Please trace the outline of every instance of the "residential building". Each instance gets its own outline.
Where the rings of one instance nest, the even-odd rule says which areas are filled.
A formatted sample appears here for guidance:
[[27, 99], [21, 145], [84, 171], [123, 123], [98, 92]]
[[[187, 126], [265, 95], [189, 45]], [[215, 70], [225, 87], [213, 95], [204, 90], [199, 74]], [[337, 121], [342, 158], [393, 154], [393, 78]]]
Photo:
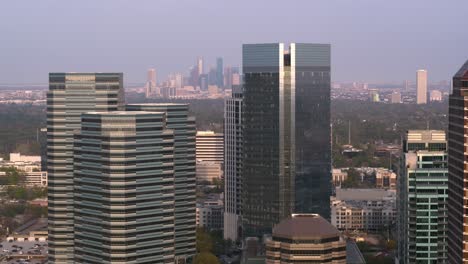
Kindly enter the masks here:
[[81, 130], [75, 134], [74, 150], [74, 259], [75, 263], [174, 263], [175, 253], [175, 230], [174, 217], [175, 199], [174, 176], [174, 130], [167, 129], [165, 112], [126, 111], [112, 111], [103, 113], [91, 112], [82, 114]]
[[104, 112], [117, 110], [124, 104], [123, 73], [49, 73], [49, 90], [47, 94], [47, 147], [48, 197], [49, 263], [74, 263], [73, 252], [74, 241], [73, 226], [73, 215], [74, 211], [73, 202], [73, 145], [74, 131], [80, 128], [82, 113], [91, 111]]
[[27, 186], [48, 187], [48, 175], [47, 171], [29, 171], [31, 172], [26, 172], [24, 176], [24, 184]]
[[279, 264], [296, 263], [299, 261], [305, 263], [319, 263], [346, 264], [346, 240], [342, 238], [339, 231], [322, 217], [316, 214], [294, 214], [288, 218], [284, 219], [273, 228], [272, 238], [266, 241], [266, 264]]
[[400, 263], [406, 264], [413, 263], [447, 263], [447, 209], [448, 187], [447, 146], [445, 132], [433, 130], [409, 130], [403, 143], [398, 193], [398, 231], [399, 237], [398, 256]]
[[468, 241], [467, 237], [468, 233], [466, 226], [468, 226], [468, 212], [465, 207], [468, 202], [467, 184], [468, 180], [467, 164], [468, 162], [468, 151], [466, 147], [467, 141], [465, 138], [468, 134], [466, 131], [468, 112], [464, 110], [468, 105], [468, 60], [454, 76], [452, 84], [453, 90], [449, 98], [448, 148], [449, 193], [448, 206], [448, 211], [449, 215], [448, 224], [448, 259], [451, 264], [459, 263], [468, 264]]
[[224, 239], [230, 239], [234, 241], [238, 240], [240, 235], [241, 219], [242, 179], [241, 180], [242, 166], [242, 115], [243, 111], [242, 98], [242, 90], [238, 87], [233, 89], [231, 98], [225, 99], [224, 114], [224, 183], [225, 181], [224, 198]]
[[331, 197], [331, 224], [340, 230], [345, 231], [353, 231], [355, 230], [367, 232], [374, 232], [387, 231], [396, 221], [396, 191], [392, 190], [378, 189], [343, 189], [337, 188], [335, 197]]
[[416, 77], [417, 97], [417, 101], [416, 99], [417, 104], [426, 104], [427, 102], [427, 70], [418, 70], [417, 73]]
[[197, 131], [196, 136], [196, 159], [199, 160], [214, 162], [223, 163], [224, 161], [224, 135], [221, 133], [217, 133], [213, 131]]
[[244, 229], [247, 235], [271, 233], [273, 226], [294, 213], [318, 213], [328, 220], [330, 216], [331, 172], [330, 90], [330, 44], [313, 44], [291, 43], [287, 52], [283, 43], [243, 45], [243, 71], [244, 77], [243, 100], [243, 125], [242, 204], [242, 217]]
[[175, 249], [176, 261], [180, 262], [195, 255], [196, 251], [196, 160], [195, 141], [196, 131], [195, 118], [189, 115], [189, 105], [176, 103], [149, 103], [147, 104], [130, 104], [125, 106], [127, 111], [138, 111], [161, 112], [166, 113], [166, 125], [168, 129], [174, 130], [174, 139], [175, 191], [175, 209], [174, 213], [175, 221]]

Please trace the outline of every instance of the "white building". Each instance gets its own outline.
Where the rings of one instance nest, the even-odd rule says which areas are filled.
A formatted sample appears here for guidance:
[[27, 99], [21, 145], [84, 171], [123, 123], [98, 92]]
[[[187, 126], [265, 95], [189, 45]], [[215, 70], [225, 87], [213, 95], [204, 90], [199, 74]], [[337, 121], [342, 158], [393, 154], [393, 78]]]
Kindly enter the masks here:
[[36, 162], [40, 163], [41, 161], [41, 156], [33, 156], [21, 155], [21, 153], [10, 153], [10, 161], [13, 162]]
[[212, 183], [216, 179], [221, 180], [221, 179], [223, 175], [222, 164], [220, 163], [209, 161], [197, 160], [196, 167], [196, 172], [197, 182], [200, 183]]
[[392, 190], [376, 189], [343, 189], [337, 188], [335, 197], [331, 197], [331, 224], [340, 230], [354, 230], [374, 232], [385, 230], [396, 221], [396, 191]]
[[28, 186], [32, 186], [47, 187], [48, 179], [48, 175], [47, 171], [30, 171], [32, 172], [27, 172], [25, 175], [24, 184]]
[[442, 95], [441, 91], [437, 90], [432, 90], [430, 93], [430, 101], [442, 101]]
[[334, 186], [341, 186], [342, 183], [347, 180], [348, 175], [347, 171], [346, 171], [342, 169], [333, 169], [332, 172], [332, 181]]

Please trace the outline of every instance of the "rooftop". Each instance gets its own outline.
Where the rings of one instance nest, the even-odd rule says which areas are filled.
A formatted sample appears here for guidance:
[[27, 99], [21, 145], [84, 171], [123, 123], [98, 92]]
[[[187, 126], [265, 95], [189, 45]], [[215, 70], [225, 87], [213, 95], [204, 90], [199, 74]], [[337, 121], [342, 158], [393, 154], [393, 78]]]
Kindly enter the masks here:
[[289, 238], [317, 239], [335, 237], [340, 236], [339, 231], [327, 221], [318, 214], [293, 214], [292, 216], [282, 221], [273, 228], [273, 236]]
[[455, 75], [454, 78], [468, 78], [468, 59], [465, 63], [459, 70]]

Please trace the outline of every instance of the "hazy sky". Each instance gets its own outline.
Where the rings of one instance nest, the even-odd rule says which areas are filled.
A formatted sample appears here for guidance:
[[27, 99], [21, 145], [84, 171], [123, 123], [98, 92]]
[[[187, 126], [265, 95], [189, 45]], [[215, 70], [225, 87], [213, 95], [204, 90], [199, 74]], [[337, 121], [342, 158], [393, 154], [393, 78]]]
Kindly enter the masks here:
[[216, 56], [223, 56], [226, 64], [241, 65], [241, 43], [284, 42], [307, 42], [328, 43], [332, 44], [332, 79], [336, 81], [364, 81], [373, 82], [413, 80], [417, 69], [428, 68], [430, 81], [449, 79], [468, 58], [468, 0], [293, 0], [96, 0], [65, 1], [61, 0], [2, 0], [0, 4], [0, 83], [46, 83], [48, 71], [115, 71], [124, 72], [125, 82], [144, 82], [148, 67], [157, 67], [159, 77], [172, 72], [187, 72], [189, 67], [194, 64], [197, 55], [203, 55], [207, 66], [214, 65]]

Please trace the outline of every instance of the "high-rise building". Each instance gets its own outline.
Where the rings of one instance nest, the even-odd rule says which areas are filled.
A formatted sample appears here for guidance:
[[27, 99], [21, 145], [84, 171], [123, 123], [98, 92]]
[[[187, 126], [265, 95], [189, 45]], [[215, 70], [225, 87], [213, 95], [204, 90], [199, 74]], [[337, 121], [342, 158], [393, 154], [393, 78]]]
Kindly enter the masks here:
[[208, 84], [209, 80], [208, 79], [208, 75], [206, 74], [201, 74], [199, 77], [199, 84], [200, 90], [205, 91], [209, 90], [208, 89]]
[[199, 76], [203, 74], [204, 74], [204, 63], [203, 56], [202, 58], [201, 56], [197, 58], [197, 71]]
[[216, 68], [210, 68], [209, 72], [208, 73], [208, 85], [217, 86], [217, 73]]
[[200, 160], [221, 163], [221, 165], [224, 161], [224, 135], [221, 133], [216, 133], [213, 131], [197, 131], [196, 136], [196, 156], [197, 160]]
[[156, 103], [152, 104], [130, 104], [125, 106], [127, 111], [139, 111], [162, 112], [166, 113], [166, 125], [168, 129], [174, 130], [174, 138], [175, 194], [175, 250], [176, 260], [185, 259], [194, 255], [196, 251], [196, 224], [195, 220], [196, 206], [196, 131], [195, 118], [189, 115], [189, 108], [188, 104], [167, 103]]
[[427, 102], [427, 70], [419, 70], [418, 69], [416, 78], [417, 96], [417, 104], [426, 104]]
[[468, 151], [466, 145], [468, 142], [466, 138], [468, 135], [466, 128], [467, 124], [468, 112], [464, 110], [468, 105], [468, 61], [467, 61], [456, 74], [453, 78], [453, 91], [449, 98], [448, 152], [449, 178], [449, 194], [448, 211], [449, 215], [448, 226], [448, 253], [449, 263], [453, 264], [458, 263], [468, 263], [468, 213], [466, 206], [468, 203], [468, 174], [467, 170], [468, 156]]
[[233, 89], [232, 97], [225, 100], [224, 115], [224, 180], [225, 184], [224, 197], [224, 239], [230, 239], [234, 241], [238, 240], [239, 236], [239, 229], [241, 225], [241, 198], [242, 182], [241, 178], [242, 168], [242, 99], [242, 93], [240, 89]]
[[247, 44], [243, 46], [243, 69], [244, 79], [243, 102], [243, 120], [242, 209], [243, 226], [246, 234], [259, 234], [271, 232], [272, 227], [293, 213], [318, 213], [326, 219], [330, 219], [331, 169], [330, 92], [330, 44], [312, 44], [292, 43], [286, 52], [283, 42], [273, 44]]
[[404, 264], [417, 263], [447, 263], [447, 221], [448, 217], [447, 212], [448, 185], [447, 146], [445, 131], [427, 130], [409, 130], [406, 135], [403, 145], [403, 151], [400, 162], [400, 171], [398, 183], [398, 232], [399, 236], [398, 255], [399, 261]]
[[224, 70], [224, 88], [227, 89], [232, 89], [232, 68], [231, 66], [227, 66]]
[[[292, 216], [283, 220], [274, 227], [272, 237], [266, 244], [266, 264], [308, 263], [319, 263], [346, 264], [347, 260], [346, 240], [341, 235], [339, 231], [322, 217], [316, 214], [293, 214]], [[359, 263], [361, 262], [347, 262], [349, 263]]]
[[145, 94], [147, 98], [157, 93], [156, 88], [157, 90], [156, 77], [156, 70], [153, 68], [148, 70], [147, 77], [146, 88], [146, 92]]
[[224, 84], [223, 67], [223, 59], [220, 57], [219, 56], [216, 60], [216, 80], [217, 78], [216, 84], [220, 89], [224, 88]]
[[102, 113], [89, 112], [82, 115], [81, 130], [75, 134], [74, 153], [74, 263], [174, 263], [175, 254], [174, 249], [174, 131], [166, 128], [166, 118], [163, 112], [114, 111]]
[[49, 73], [49, 90], [47, 94], [47, 149], [48, 163], [47, 167], [48, 175], [48, 215], [49, 263], [73, 263], [73, 247], [74, 243], [73, 226], [73, 136], [74, 131], [80, 128], [81, 118], [81, 113], [91, 111], [102, 112], [118, 110], [124, 103], [123, 73]]

